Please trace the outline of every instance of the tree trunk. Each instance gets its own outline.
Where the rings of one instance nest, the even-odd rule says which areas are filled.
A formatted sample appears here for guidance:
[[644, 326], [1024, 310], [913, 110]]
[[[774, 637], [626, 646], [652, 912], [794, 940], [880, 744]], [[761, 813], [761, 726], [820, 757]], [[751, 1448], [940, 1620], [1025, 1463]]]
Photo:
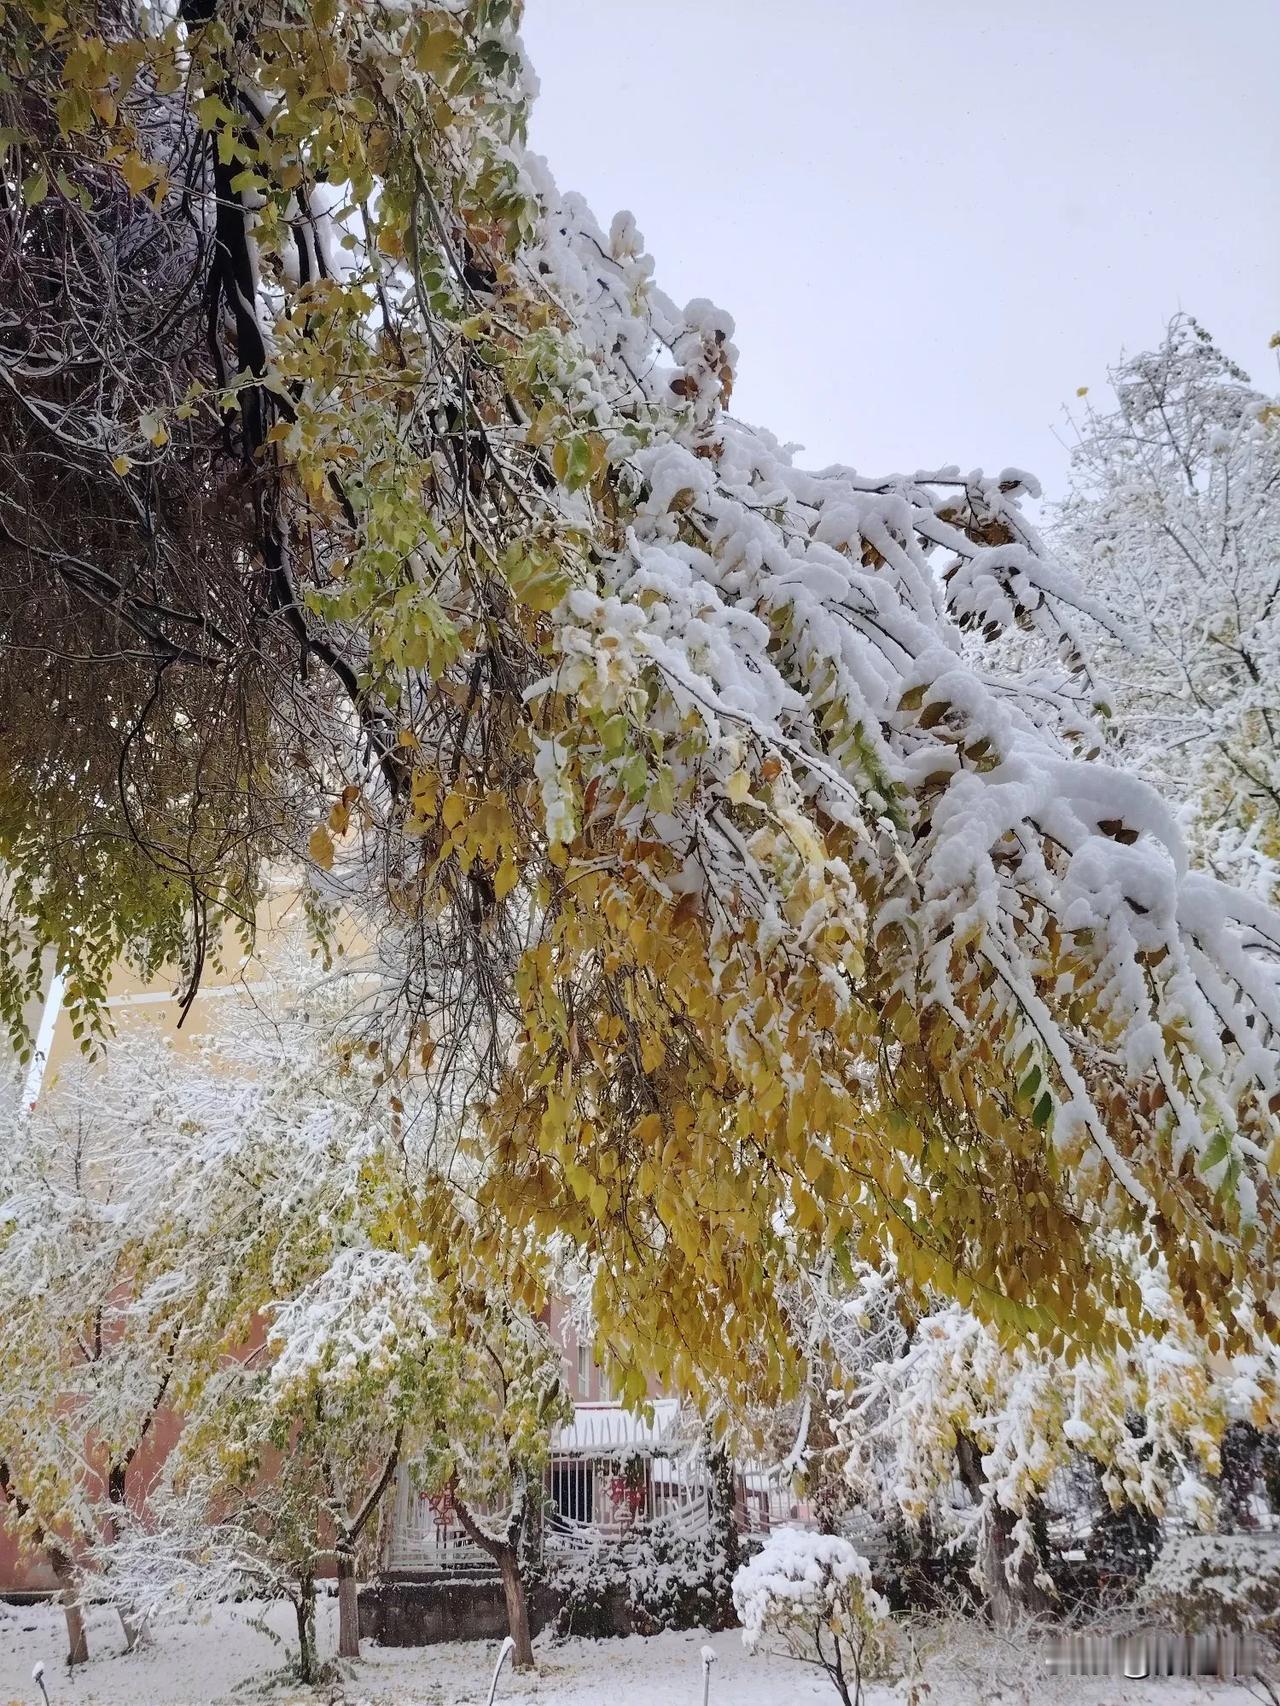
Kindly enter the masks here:
[[68, 1639], [68, 1667], [88, 1663], [89, 1649], [74, 1567], [70, 1557], [60, 1544], [51, 1543], [46, 1550], [56, 1578], [60, 1586]]
[[1017, 1546], [1013, 1532], [1018, 1519], [1015, 1514], [992, 1500], [985, 1526], [983, 1553], [980, 1563], [987, 1587], [991, 1622], [996, 1629], [1006, 1631], [1015, 1625], [1020, 1616], [1043, 1614], [1048, 1608], [1047, 1597], [1035, 1579], [1038, 1564], [1034, 1556], [1024, 1554], [1011, 1574], [1010, 1565]]
[[339, 1533], [337, 1555], [339, 1618], [338, 1657], [359, 1659], [358, 1597], [355, 1570], [355, 1550], [360, 1536], [379, 1507], [397, 1467], [403, 1438], [403, 1426], [397, 1431], [377, 1481], [360, 1509]]
[[823, 1643], [821, 1622], [815, 1631], [815, 1644], [819, 1663], [827, 1675], [844, 1706], [861, 1706], [860, 1675], [857, 1680], [857, 1692], [855, 1696], [850, 1695], [841, 1655], [839, 1635], [834, 1636], [834, 1652], [829, 1658]]
[[[113, 1546], [118, 1539], [121, 1525], [115, 1512], [124, 1510], [127, 1465], [115, 1464], [109, 1470], [107, 1486], [109, 1503], [114, 1508], [108, 1520], [109, 1540]], [[133, 1608], [117, 1604], [117, 1611], [124, 1636], [126, 1652], [134, 1652], [142, 1632], [142, 1624], [134, 1619]]]
[[463, 1529], [470, 1539], [491, 1557], [498, 1567], [504, 1590], [510, 1632], [513, 1643], [513, 1666], [517, 1669], [533, 1669], [536, 1664], [532, 1648], [526, 1589], [520, 1558], [521, 1537], [528, 1508], [526, 1499], [519, 1499], [507, 1530], [507, 1540], [500, 1539], [480, 1525], [459, 1495], [456, 1480], [450, 1486], [454, 1510]]
[[300, 1576], [298, 1597], [295, 1602], [299, 1649], [299, 1678], [305, 1685], [314, 1683], [316, 1670], [316, 1604], [314, 1576], [308, 1572]]
[[984, 1513], [981, 1528], [981, 1540], [977, 1564], [988, 1599], [988, 1615], [994, 1627], [1003, 1631], [1012, 1627], [1021, 1615], [1040, 1615], [1049, 1609], [1048, 1597], [1035, 1579], [1040, 1560], [1033, 1554], [1023, 1555], [1011, 1577], [1009, 1566], [1016, 1549], [1014, 1531], [1019, 1518], [990, 1495], [978, 1448], [971, 1439], [961, 1435], [957, 1442], [957, 1459], [961, 1480]]
[[503, 1546], [496, 1557], [502, 1580], [510, 1631], [513, 1642], [513, 1667], [518, 1670], [533, 1669], [535, 1664], [528, 1611], [527, 1595], [516, 1549], [510, 1546]]
[[338, 1611], [339, 1624], [337, 1656], [354, 1660], [360, 1658], [357, 1585], [354, 1556], [347, 1550], [340, 1550], [337, 1555]]
[[[87, 1634], [80, 1605], [73, 1558], [62, 1541], [49, 1537], [43, 1527], [37, 1524], [34, 1532], [38, 1541], [43, 1546], [61, 1590], [68, 1637], [68, 1666], [87, 1663], [89, 1656]], [[29, 1515], [29, 1507], [11, 1483], [9, 1463], [0, 1457], [0, 1495], [6, 1504], [11, 1502], [20, 1519]]]

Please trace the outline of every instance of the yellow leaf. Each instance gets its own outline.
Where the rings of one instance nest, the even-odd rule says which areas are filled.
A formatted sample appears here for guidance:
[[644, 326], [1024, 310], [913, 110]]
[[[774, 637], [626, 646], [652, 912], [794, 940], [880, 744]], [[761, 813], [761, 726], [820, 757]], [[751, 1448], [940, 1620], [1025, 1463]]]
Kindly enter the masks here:
[[132, 466], [131, 458], [124, 454], [120, 454], [113, 458], [112, 465], [115, 472], [122, 476], [127, 474]]
[[450, 27], [423, 30], [419, 35], [414, 50], [414, 58], [417, 68], [439, 80], [447, 73], [456, 59], [460, 44], [460, 38], [457, 32]]
[[308, 848], [311, 858], [323, 869], [327, 870], [332, 867], [334, 856], [334, 847], [330, 836], [325, 826], [317, 825], [313, 830], [309, 839]]
[[132, 194], [140, 195], [149, 187], [156, 177], [155, 169], [135, 151], [130, 151], [119, 163], [120, 172]]
[[745, 803], [750, 797], [750, 774], [744, 767], [740, 767], [727, 780], [724, 785], [725, 792], [730, 800], [739, 804]]

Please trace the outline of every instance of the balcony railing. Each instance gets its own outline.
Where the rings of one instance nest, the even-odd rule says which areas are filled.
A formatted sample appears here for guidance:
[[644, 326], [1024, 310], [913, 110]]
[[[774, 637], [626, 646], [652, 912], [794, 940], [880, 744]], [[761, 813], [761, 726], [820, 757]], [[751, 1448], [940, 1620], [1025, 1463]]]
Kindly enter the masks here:
[[[560, 1431], [544, 1476], [544, 1515], [539, 1542], [546, 1555], [584, 1552], [637, 1540], [659, 1528], [691, 1536], [707, 1530], [711, 1519], [711, 1484], [705, 1459], [666, 1440], [675, 1409], [671, 1404], [668, 1415], [657, 1413], [649, 1424], [613, 1406], [580, 1406], [573, 1425]], [[415, 1489], [411, 1474], [403, 1470], [398, 1481], [384, 1566], [394, 1572], [465, 1575], [491, 1572], [493, 1561], [462, 1532], [446, 1497], [428, 1498]], [[762, 1464], [739, 1464], [735, 1472], [735, 1519], [741, 1532], [760, 1535], [783, 1523], [807, 1522], [808, 1512], [782, 1476]]]

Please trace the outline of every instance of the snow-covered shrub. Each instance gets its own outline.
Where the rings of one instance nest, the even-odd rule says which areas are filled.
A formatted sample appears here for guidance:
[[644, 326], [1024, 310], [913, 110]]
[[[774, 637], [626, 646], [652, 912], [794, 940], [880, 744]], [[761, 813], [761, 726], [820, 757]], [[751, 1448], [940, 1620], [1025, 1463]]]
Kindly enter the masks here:
[[869, 1561], [843, 1538], [786, 1527], [773, 1532], [759, 1553], [739, 1569], [733, 1583], [733, 1600], [743, 1626], [743, 1642], [753, 1650], [769, 1637], [783, 1653], [812, 1662], [815, 1653], [846, 1706], [856, 1706], [862, 1697], [862, 1679], [881, 1643], [889, 1617], [889, 1607], [873, 1586]]
[[612, 1548], [600, 1547], [593, 1551], [552, 1559], [544, 1565], [541, 1579], [557, 1596], [558, 1606], [554, 1628], [559, 1638], [580, 1637], [599, 1639], [619, 1632], [619, 1611], [626, 1603], [628, 1580], [623, 1562]]
[[1145, 1585], [1144, 1602], [1152, 1613], [1185, 1632], [1222, 1628], [1280, 1636], [1280, 1535], [1220, 1535], [1187, 1534], [1172, 1537], [1156, 1561]]
[[664, 1629], [721, 1628], [731, 1621], [731, 1574], [723, 1543], [715, 1533], [683, 1534], [668, 1526], [658, 1525], [637, 1549], [629, 1574], [628, 1598], [632, 1624], [641, 1633], [653, 1633]]
[[670, 1525], [658, 1523], [619, 1546], [603, 1546], [590, 1553], [554, 1561], [546, 1571], [545, 1580], [561, 1598], [556, 1625], [558, 1634], [597, 1637], [618, 1632], [619, 1617], [637, 1633], [650, 1634], [666, 1630], [721, 1628], [733, 1620], [729, 1563], [721, 1539], [713, 1532], [683, 1534]]

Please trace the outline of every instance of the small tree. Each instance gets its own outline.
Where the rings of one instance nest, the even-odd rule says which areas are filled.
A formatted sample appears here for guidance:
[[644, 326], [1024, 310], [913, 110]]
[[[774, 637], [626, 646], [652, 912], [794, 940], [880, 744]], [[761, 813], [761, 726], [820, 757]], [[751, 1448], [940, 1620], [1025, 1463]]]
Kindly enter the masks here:
[[18, 1536], [43, 1549], [60, 1587], [68, 1640], [67, 1662], [69, 1667], [87, 1662], [89, 1657], [88, 1641], [81, 1606], [78, 1568], [70, 1549], [62, 1536], [48, 1533], [33, 1512], [28, 1502], [14, 1486], [8, 1461], [0, 1460], [0, 1495], [6, 1517], [11, 1517]]
[[[292, 1511], [300, 1537], [298, 1583], [314, 1583], [315, 1560], [333, 1558], [338, 1573], [339, 1657], [359, 1657], [356, 1557], [399, 1463], [407, 1431], [439, 1408], [441, 1392], [455, 1373], [457, 1356], [437, 1340], [438, 1306], [426, 1263], [393, 1250], [342, 1250], [317, 1279], [275, 1310], [266, 1345], [271, 1359], [264, 1369], [240, 1367], [230, 1406], [243, 1414], [242, 1442], [231, 1472], [239, 1488], [257, 1488], [255, 1497], [267, 1509]], [[227, 1423], [228, 1393], [214, 1391], [205, 1409], [209, 1439], [192, 1429], [190, 1449], [215, 1451]]]
[[[0, 1344], [0, 1455], [5, 1456], [4, 1497], [9, 1522], [19, 1536], [44, 1549], [64, 1590], [71, 1619], [81, 1558], [115, 1533], [127, 1514], [128, 1475], [169, 1394], [183, 1350], [179, 1317], [154, 1334], [131, 1311], [137, 1248], [153, 1231], [168, 1156], [163, 1081], [168, 1052], [123, 1047], [115, 1079], [74, 1068], [44, 1096], [34, 1113], [15, 1112], [4, 1135], [0, 1182], [0, 1317], [6, 1324]], [[77, 1612], [71, 1643], [74, 1663], [87, 1656], [87, 1638]], [[140, 1632], [127, 1604], [118, 1602], [127, 1647], [132, 1648]]]
[[490, 1293], [460, 1326], [463, 1365], [431, 1432], [424, 1437], [419, 1475], [430, 1492], [447, 1492], [462, 1530], [495, 1562], [502, 1581], [517, 1670], [534, 1666], [528, 1599], [528, 1544], [541, 1517], [542, 1482], [553, 1426], [572, 1417], [572, 1405], [564, 1385], [562, 1358], [542, 1323], [508, 1300]]
[[1116, 754], [1182, 803], [1194, 848], [1216, 872], [1273, 899], [1280, 879], [1280, 698], [1277, 694], [1280, 618], [1275, 592], [1275, 566], [1280, 547], [1280, 415], [1275, 398], [1257, 389], [1189, 314], [1179, 313], [1156, 348], [1123, 358], [1107, 373], [1114, 398], [1107, 405], [1086, 404], [1076, 427], [1070, 494], [1056, 510], [1053, 541], [1113, 620], [1122, 639], [1103, 635], [1094, 653], [1113, 709]]
[[[1209, 1527], [1218, 1512], [1212, 1482], [1220, 1471], [1220, 1444], [1233, 1417], [1246, 1413], [1259, 1423], [1275, 1417], [1280, 1400], [1274, 1347], [1260, 1337], [1255, 1355], [1226, 1359], [1216, 1356], [1154, 1282], [1148, 1287], [1149, 1327], [1128, 1346], [1067, 1359], [1034, 1345], [1006, 1344], [968, 1313], [952, 1305], [922, 1319], [902, 1355], [872, 1371], [866, 1382], [875, 1404], [851, 1402], [846, 1433], [855, 1485], [868, 1491], [876, 1485], [885, 1504], [916, 1524], [928, 1518], [953, 1544], [971, 1542], [977, 1550], [977, 1569], [995, 1623], [1006, 1626], [1018, 1612], [1037, 1609], [1051, 1590], [1038, 1534], [1041, 1503], [1054, 1477], [1082, 1460], [1096, 1466], [1098, 1487], [1113, 1511], [1131, 1508], [1158, 1518], [1174, 1509], [1199, 1527]], [[970, 1511], [957, 1520], [942, 1497], [958, 1474], [970, 1495]]]
[[297, 1678], [308, 1685], [319, 1678], [315, 1628], [316, 1576], [321, 1560], [321, 1542], [315, 1527], [315, 1504], [306, 1475], [285, 1474], [265, 1482], [231, 1468], [244, 1449], [234, 1431], [235, 1404], [228, 1400], [223, 1417], [229, 1432], [223, 1462], [185, 1450], [171, 1458], [148, 1506], [146, 1520], [128, 1524], [112, 1545], [113, 1580], [150, 1618], [175, 1605], [234, 1600], [248, 1595], [265, 1600], [286, 1599], [293, 1607], [298, 1632]]
[[789, 1657], [822, 1668], [845, 1706], [858, 1706], [863, 1699], [863, 1679], [888, 1619], [888, 1605], [872, 1585], [870, 1564], [847, 1540], [786, 1527], [772, 1532], [761, 1551], [736, 1573], [732, 1593], [743, 1627], [743, 1642], [752, 1650], [771, 1640]]
[[[337, 1563], [341, 1654], [357, 1654], [356, 1558], [408, 1442], [423, 1440], [428, 1458], [456, 1483], [463, 1508], [491, 1509], [500, 1484], [510, 1506], [498, 1559], [525, 1661], [529, 1642], [517, 1557], [553, 1423], [564, 1412], [558, 1360], [541, 1326], [505, 1294], [490, 1265], [483, 1273], [466, 1204], [417, 1137], [422, 1110], [411, 1094], [381, 1096], [378, 1051], [354, 1043], [340, 993], [285, 979], [283, 997], [229, 1015], [228, 1029], [180, 1056], [152, 1032], [112, 1049], [105, 1068], [44, 1123], [21, 1122], [0, 1183], [0, 1294], [11, 1326], [0, 1347], [0, 1447], [9, 1446], [4, 1486], [8, 1518], [54, 1560], [73, 1621], [78, 1553], [100, 1565], [132, 1639], [134, 1592], [148, 1605], [177, 1591], [207, 1595], [251, 1582], [296, 1604], [302, 1674], [314, 1674], [314, 1586], [317, 1569]], [[125, 1477], [162, 1401], [181, 1411], [185, 1428], [140, 1522], [125, 1503]], [[70, 1632], [73, 1656], [85, 1656], [82, 1623]]]

